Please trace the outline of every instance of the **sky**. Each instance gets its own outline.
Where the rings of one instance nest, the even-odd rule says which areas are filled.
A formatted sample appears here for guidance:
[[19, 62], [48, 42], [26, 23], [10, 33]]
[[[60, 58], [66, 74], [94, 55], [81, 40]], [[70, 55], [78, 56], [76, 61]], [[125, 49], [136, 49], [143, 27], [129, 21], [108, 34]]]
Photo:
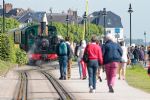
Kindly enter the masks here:
[[[144, 32], [146, 32], [147, 41], [150, 41], [150, 20], [149, 22], [150, 14], [148, 10], [149, 8], [150, 10], [150, 0], [89, 0], [89, 14], [95, 11], [99, 11], [103, 9], [104, 8], [106, 8], [107, 11], [111, 11], [120, 16], [121, 18], [124, 29], [124, 35], [128, 38], [129, 38], [130, 24], [130, 20], [128, 11], [130, 2], [132, 6], [134, 12], [132, 14], [132, 38], [139, 39], [144, 39]], [[5, 0], [6, 3], [12, 3], [14, 8], [23, 8], [25, 9], [30, 8], [34, 10], [35, 11], [44, 11], [49, 12], [49, 9], [52, 8], [52, 11], [54, 12], [61, 13], [62, 11], [66, 11], [65, 12], [70, 8], [78, 11], [78, 15], [81, 16], [82, 16], [86, 8], [85, 7], [85, 1], [87, 0]], [[2, 5], [2, 0], [0, 0], [0, 4]]]

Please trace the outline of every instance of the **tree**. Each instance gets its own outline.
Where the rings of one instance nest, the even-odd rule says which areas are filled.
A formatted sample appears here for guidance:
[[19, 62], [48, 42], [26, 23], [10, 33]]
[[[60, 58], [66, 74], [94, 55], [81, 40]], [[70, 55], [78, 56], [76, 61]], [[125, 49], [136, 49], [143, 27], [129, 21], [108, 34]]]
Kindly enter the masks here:
[[[10, 18], [5, 18], [5, 30], [6, 32], [10, 30], [11, 29], [15, 29], [13, 28], [19, 27], [19, 23], [16, 19]], [[1, 16], [0, 18], [0, 33], [2, 33], [3, 25], [2, 27], [3, 24], [3, 20]]]
[[[78, 41], [78, 43], [81, 39], [82, 41], [84, 30], [84, 25], [80, 24], [81, 25], [75, 24], [69, 24], [68, 29], [69, 36], [72, 42], [73, 41]], [[88, 25], [87, 32], [86, 37], [85, 37], [88, 42], [90, 40], [92, 35], [95, 34], [98, 36], [102, 35], [103, 31], [102, 26], [98, 26], [93, 24], [88, 24], [87, 27]], [[56, 27], [58, 34], [62, 35], [64, 38], [67, 36], [67, 28], [66, 24], [57, 22], [53, 22], [53, 25], [56, 26]]]

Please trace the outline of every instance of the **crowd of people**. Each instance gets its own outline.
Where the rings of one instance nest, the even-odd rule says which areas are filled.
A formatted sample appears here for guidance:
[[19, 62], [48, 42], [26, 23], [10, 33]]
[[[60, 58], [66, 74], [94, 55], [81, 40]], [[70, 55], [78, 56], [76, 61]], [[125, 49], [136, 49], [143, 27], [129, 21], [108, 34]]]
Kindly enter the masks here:
[[[116, 77], [117, 71], [119, 75], [118, 79], [121, 80], [119, 79], [125, 80], [125, 76], [127, 64], [132, 65], [134, 65], [138, 63], [145, 65], [146, 65], [145, 58], [145, 50], [144, 46], [138, 46], [126, 47], [124, 42], [123, 41], [119, 42], [119, 43], [115, 41], [115, 37], [111, 34], [106, 34], [104, 39], [104, 43], [102, 44], [98, 39], [96, 35], [92, 36], [91, 41], [87, 43], [86, 42], [85, 40], [81, 40], [78, 46], [77, 44], [74, 50], [72, 43], [70, 43], [69, 37], [66, 37], [65, 40], [61, 37], [60, 42], [57, 47], [56, 51], [58, 56], [59, 56], [60, 74], [60, 80], [64, 80], [72, 78], [71, 77], [71, 70], [72, 58], [74, 54], [77, 58], [77, 60], [79, 68], [79, 75], [81, 80], [87, 79], [87, 75], [88, 76], [88, 80], [89, 92], [91, 93], [95, 93], [96, 89], [96, 83], [98, 78], [102, 83], [101, 73], [101, 69], [102, 70], [106, 72], [106, 77], [108, 88], [110, 93], [114, 93], [114, 88]], [[150, 58], [150, 47], [148, 54]]]

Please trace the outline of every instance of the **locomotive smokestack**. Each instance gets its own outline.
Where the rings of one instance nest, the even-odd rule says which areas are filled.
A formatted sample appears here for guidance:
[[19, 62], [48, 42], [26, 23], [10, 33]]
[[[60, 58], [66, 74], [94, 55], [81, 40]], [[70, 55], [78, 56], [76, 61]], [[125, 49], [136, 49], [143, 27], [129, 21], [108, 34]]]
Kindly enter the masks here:
[[47, 27], [48, 23], [46, 13], [44, 13], [41, 23], [41, 34], [45, 35], [46, 33], [47, 35]]

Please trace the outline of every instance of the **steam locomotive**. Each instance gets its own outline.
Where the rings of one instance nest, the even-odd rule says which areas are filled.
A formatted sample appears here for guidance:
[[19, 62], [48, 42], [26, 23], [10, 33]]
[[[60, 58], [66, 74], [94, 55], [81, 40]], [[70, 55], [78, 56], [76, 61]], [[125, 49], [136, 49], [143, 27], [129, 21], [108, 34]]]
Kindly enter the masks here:
[[44, 14], [43, 19], [41, 23], [37, 25], [32, 25], [24, 27], [20, 29], [14, 31], [14, 39], [15, 43], [19, 44], [20, 48], [26, 51], [28, 55], [29, 59], [29, 63], [35, 63], [37, 61], [42, 60], [46, 61], [47, 60], [53, 60], [57, 59], [57, 55], [55, 51], [56, 51], [56, 46], [58, 43], [58, 36], [56, 27], [51, 25], [47, 25], [47, 21], [46, 14]]

